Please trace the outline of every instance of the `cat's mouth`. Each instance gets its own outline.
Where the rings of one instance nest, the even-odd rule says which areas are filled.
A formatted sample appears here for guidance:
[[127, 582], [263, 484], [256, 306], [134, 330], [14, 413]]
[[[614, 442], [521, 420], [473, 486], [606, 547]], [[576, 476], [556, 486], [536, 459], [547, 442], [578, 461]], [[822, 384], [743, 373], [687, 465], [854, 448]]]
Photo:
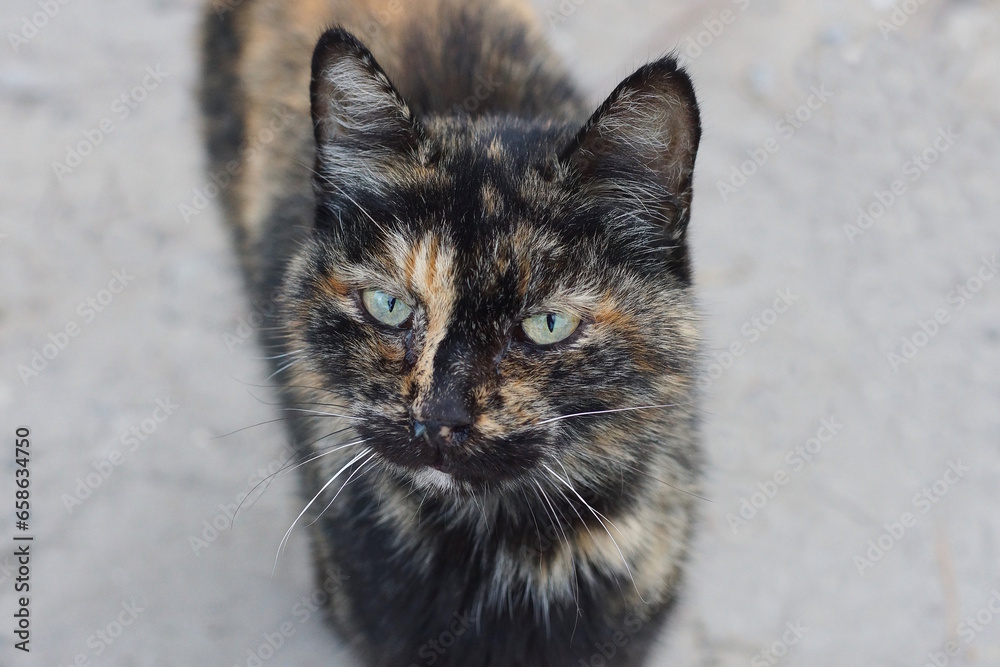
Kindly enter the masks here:
[[425, 430], [411, 428], [405, 433], [373, 433], [369, 440], [370, 446], [377, 451], [382, 459], [419, 487], [454, 492], [475, 492], [498, 488], [526, 474], [534, 467], [540, 456], [541, 443], [525, 438], [507, 438], [503, 440], [482, 437], [473, 430], [437, 432], [440, 437], [428, 436]]

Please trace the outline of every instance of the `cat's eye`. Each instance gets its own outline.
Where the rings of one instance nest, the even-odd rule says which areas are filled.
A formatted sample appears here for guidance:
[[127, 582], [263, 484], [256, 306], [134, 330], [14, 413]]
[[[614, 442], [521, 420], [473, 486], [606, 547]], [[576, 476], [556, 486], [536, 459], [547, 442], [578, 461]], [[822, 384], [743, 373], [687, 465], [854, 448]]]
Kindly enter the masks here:
[[521, 328], [527, 339], [538, 345], [547, 345], [557, 343], [566, 339], [576, 330], [580, 323], [580, 318], [572, 314], [556, 312], [549, 312], [529, 317], [521, 322]]
[[379, 322], [394, 327], [403, 327], [409, 320], [413, 309], [401, 299], [385, 292], [373, 289], [368, 289], [361, 292], [361, 300], [368, 313]]

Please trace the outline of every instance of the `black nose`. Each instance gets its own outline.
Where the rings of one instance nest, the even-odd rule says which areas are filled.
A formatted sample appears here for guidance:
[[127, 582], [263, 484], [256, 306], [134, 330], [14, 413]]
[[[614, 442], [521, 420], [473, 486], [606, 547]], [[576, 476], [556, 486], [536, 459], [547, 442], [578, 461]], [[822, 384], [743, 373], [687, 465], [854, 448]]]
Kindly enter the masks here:
[[460, 393], [455, 391], [445, 391], [431, 396], [429, 400], [425, 401], [419, 410], [419, 414], [414, 415], [415, 420], [426, 423], [435, 422], [441, 426], [450, 427], [468, 427], [473, 422], [467, 406]]
[[453, 444], [459, 444], [465, 440], [473, 420], [469, 410], [460, 393], [455, 391], [445, 391], [433, 394], [413, 414], [413, 433], [415, 438], [423, 440], [438, 449]]
[[446, 423], [435, 420], [427, 420], [423, 421], [413, 420], [413, 433], [415, 438], [423, 440], [437, 449], [445, 448], [451, 445], [459, 444], [467, 438], [470, 425], [469, 423]]

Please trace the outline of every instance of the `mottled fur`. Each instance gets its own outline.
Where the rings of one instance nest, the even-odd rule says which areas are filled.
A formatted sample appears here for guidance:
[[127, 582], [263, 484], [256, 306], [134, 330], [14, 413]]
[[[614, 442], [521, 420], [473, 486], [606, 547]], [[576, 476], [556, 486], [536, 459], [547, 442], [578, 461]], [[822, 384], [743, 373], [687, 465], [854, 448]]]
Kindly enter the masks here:
[[[674, 598], [692, 525], [699, 464], [693, 401], [697, 336], [686, 238], [693, 166], [701, 130], [689, 78], [668, 58], [646, 65], [622, 83], [589, 119], [566, 73], [546, 47], [528, 9], [515, 2], [247, 0], [233, 9], [211, 9], [205, 22], [202, 102], [213, 169], [236, 175], [220, 199], [232, 224], [254, 298], [278, 306], [264, 341], [286, 354], [275, 362], [298, 454], [316, 458], [301, 468], [320, 584], [332, 589], [330, 619], [364, 662], [372, 665], [551, 666], [587, 664], [602, 646], [615, 646], [614, 664], [639, 666]], [[551, 311], [580, 316], [579, 328], [561, 343], [538, 347], [519, 333], [522, 319]], [[407, 327], [395, 330], [372, 319], [358, 295], [371, 287], [399, 297], [415, 309]], [[446, 424], [435, 438], [418, 437], [417, 423]]]

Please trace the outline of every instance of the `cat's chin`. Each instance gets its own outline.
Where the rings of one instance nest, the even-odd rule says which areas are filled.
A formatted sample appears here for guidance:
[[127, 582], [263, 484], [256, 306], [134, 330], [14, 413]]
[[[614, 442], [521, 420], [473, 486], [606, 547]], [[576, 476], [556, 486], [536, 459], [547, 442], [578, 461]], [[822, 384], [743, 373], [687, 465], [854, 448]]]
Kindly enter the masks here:
[[429, 492], [438, 494], [462, 497], [481, 496], [504, 487], [503, 483], [497, 484], [500, 480], [478, 476], [467, 471], [428, 465], [417, 468], [408, 467], [404, 474], [405, 479], [417, 488]]
[[414, 482], [418, 488], [446, 492], [461, 493], [463, 488], [467, 487], [467, 483], [458, 479], [453, 474], [428, 466], [413, 473], [412, 476]]

